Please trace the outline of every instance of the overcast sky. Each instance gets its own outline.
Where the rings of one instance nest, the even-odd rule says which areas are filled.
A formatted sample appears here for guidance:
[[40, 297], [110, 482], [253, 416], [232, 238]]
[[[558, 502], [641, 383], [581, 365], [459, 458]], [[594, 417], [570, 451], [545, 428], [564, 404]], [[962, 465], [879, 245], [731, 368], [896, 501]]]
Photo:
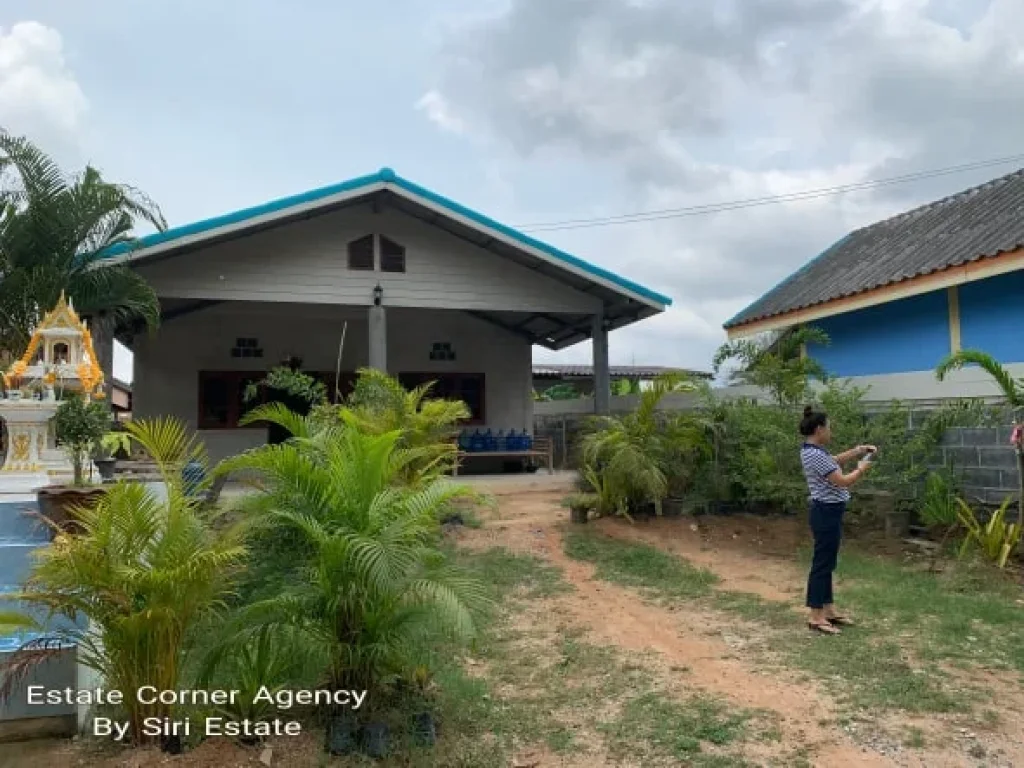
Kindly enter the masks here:
[[[132, 182], [156, 199], [171, 224], [179, 224], [390, 166], [398, 173], [515, 226], [753, 198], [881, 178], [1024, 153], [1024, 3], [1020, 0], [487, 0], [393, 0], [378, 4], [317, 0], [91, 0], [5, 0], [0, 6], [0, 126], [31, 137], [71, 168], [91, 161], [113, 180]], [[708, 366], [725, 320], [851, 229], [1014, 169], [1009, 165], [834, 197], [652, 222], [549, 232], [540, 235], [552, 243], [675, 298], [670, 312], [612, 335], [612, 362]], [[588, 343], [559, 354], [536, 350], [536, 360], [589, 361]]]

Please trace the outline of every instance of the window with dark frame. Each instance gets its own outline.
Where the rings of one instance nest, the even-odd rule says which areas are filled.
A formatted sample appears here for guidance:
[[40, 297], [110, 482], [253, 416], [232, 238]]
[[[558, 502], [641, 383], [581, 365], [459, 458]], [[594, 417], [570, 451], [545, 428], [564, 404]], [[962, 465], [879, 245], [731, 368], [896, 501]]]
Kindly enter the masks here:
[[351, 270], [364, 271], [372, 271], [375, 269], [374, 258], [374, 235], [370, 234], [348, 243], [347, 249], [348, 257], [348, 268]]
[[405, 247], [394, 241], [384, 236], [380, 236], [381, 261], [380, 268], [382, 272], [403, 273], [406, 271], [406, 251]]

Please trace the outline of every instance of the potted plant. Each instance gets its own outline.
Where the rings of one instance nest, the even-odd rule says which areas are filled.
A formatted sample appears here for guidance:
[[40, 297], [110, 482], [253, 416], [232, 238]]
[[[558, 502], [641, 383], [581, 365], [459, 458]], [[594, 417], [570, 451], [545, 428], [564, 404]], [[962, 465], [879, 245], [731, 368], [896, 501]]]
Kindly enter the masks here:
[[117, 461], [112, 452], [105, 441], [101, 440], [96, 446], [92, 454], [92, 460], [100, 475], [101, 481], [106, 482], [113, 480]]
[[588, 522], [589, 513], [597, 507], [598, 500], [596, 495], [592, 493], [578, 493], [569, 497], [565, 502], [570, 511], [570, 522], [577, 524], [582, 524]]
[[13, 401], [20, 401], [22, 394], [21, 390], [22, 384], [21, 375], [13, 372], [3, 376], [5, 390], [9, 399]]
[[101, 486], [92, 485], [86, 475], [86, 466], [95, 447], [100, 444], [108, 430], [110, 417], [106, 406], [100, 402], [89, 400], [79, 393], [69, 393], [58, 408], [54, 417], [54, 426], [58, 442], [71, 459], [73, 470], [73, 485], [54, 485], [38, 489], [37, 496], [41, 514], [56, 526], [64, 530], [73, 530], [74, 508], [84, 506], [91, 506], [104, 491]]

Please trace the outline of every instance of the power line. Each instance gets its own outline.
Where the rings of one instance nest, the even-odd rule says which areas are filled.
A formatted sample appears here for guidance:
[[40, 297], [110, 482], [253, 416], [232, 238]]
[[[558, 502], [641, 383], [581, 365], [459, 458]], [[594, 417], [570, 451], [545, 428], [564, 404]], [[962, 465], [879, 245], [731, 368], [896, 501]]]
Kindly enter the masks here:
[[892, 177], [785, 194], [731, 201], [583, 219], [565, 220], [524, 225], [517, 228], [531, 232], [544, 232], [656, 221], [702, 215], [786, 202], [809, 200], [842, 194], [960, 173], [1024, 160], [1024, 154], [1015, 155], [918, 172]]

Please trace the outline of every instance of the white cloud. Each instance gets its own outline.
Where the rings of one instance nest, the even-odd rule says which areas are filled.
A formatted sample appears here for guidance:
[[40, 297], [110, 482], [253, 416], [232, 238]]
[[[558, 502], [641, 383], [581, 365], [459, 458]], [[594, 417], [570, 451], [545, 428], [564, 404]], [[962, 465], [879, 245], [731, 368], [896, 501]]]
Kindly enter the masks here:
[[[1024, 4], [1019, 0], [912, 0], [748, 0], [710, 5], [702, 0], [609, 0], [556, 4], [543, 0], [512, 0], [506, 8], [449, 38], [432, 94], [444, 106], [447, 119], [499, 141], [525, 159], [557, 152], [617, 171], [634, 210], [674, 208], [797, 192], [1019, 154], [1024, 112]], [[851, 229], [1015, 169], [1010, 165], [863, 192], [692, 217], [577, 232], [536, 233], [675, 298], [677, 307], [663, 317], [613, 334], [612, 353], [621, 361], [706, 365], [726, 319]]]
[[429, 120], [445, 130], [458, 135], [464, 134], [466, 130], [465, 122], [452, 111], [444, 97], [438, 91], [427, 91], [416, 104], [416, 108], [424, 113]]
[[9, 29], [0, 28], [0, 127], [17, 134], [24, 134], [45, 145], [46, 139], [65, 140], [79, 132], [88, 107], [87, 99], [65, 60], [62, 36], [56, 30], [34, 21], [16, 23]]

